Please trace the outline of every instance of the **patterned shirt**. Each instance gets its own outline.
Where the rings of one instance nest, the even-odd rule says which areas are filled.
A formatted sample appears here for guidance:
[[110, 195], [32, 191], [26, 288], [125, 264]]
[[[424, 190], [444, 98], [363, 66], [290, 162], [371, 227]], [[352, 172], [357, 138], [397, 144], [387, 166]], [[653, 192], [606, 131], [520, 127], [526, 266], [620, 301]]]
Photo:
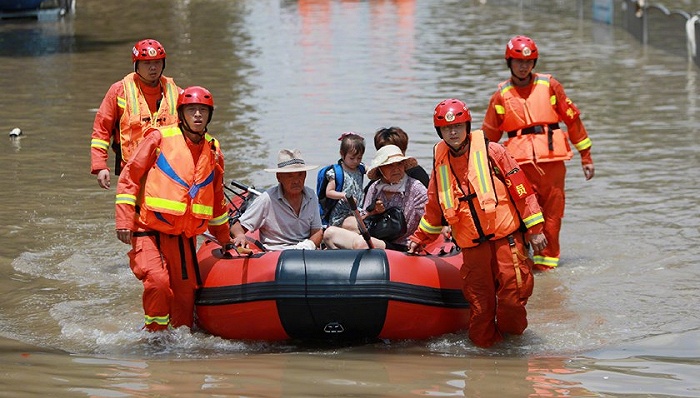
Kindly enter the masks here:
[[418, 227], [420, 220], [424, 213], [424, 207], [428, 199], [427, 194], [427, 188], [419, 181], [411, 177], [407, 177], [406, 187], [404, 192], [397, 192], [392, 195], [389, 195], [381, 189], [382, 184], [376, 183], [370, 185], [365, 198], [366, 202], [362, 204], [365, 209], [378, 199], [382, 200], [385, 209], [396, 206], [403, 210], [407, 225], [407, 230], [405, 235], [393, 241], [392, 243], [406, 246], [409, 242], [409, 238]]
[[[354, 197], [357, 204], [362, 203], [364, 197], [363, 186], [364, 180], [364, 175], [358, 168], [354, 170], [348, 170], [343, 167], [343, 192]], [[331, 212], [329, 218], [329, 225], [337, 226], [341, 226], [345, 218], [352, 215], [352, 211], [346, 201], [342, 200], [336, 203]], [[334, 168], [329, 168], [326, 177], [329, 182], [335, 180], [335, 172]]]

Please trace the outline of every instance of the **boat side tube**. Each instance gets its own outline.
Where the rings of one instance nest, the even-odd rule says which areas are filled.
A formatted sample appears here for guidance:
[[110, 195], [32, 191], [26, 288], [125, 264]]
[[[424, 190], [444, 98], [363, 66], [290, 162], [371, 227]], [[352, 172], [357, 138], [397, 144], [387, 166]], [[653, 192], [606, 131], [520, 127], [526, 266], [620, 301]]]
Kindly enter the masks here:
[[[448, 264], [437, 264], [423, 257], [409, 256], [403, 253], [391, 253], [391, 259], [387, 257], [387, 251], [380, 249], [365, 250], [287, 250], [276, 253], [276, 259], [268, 253], [259, 258], [220, 260], [213, 269], [213, 280], [206, 281], [198, 293], [196, 302], [200, 319], [211, 332], [223, 337], [268, 340], [287, 339], [313, 341], [327, 340], [346, 341], [370, 340], [380, 338], [424, 338], [461, 328], [465, 324], [468, 305], [459, 288], [458, 269]], [[252, 279], [251, 270], [274, 266], [276, 268], [264, 272], [258, 277]], [[238, 279], [237, 268], [247, 271], [247, 277]], [[443, 325], [425, 325], [423, 321], [432, 321]], [[227, 272], [217, 270], [227, 262]], [[392, 282], [392, 272], [398, 274]], [[431, 283], [413, 283], [422, 280]]]

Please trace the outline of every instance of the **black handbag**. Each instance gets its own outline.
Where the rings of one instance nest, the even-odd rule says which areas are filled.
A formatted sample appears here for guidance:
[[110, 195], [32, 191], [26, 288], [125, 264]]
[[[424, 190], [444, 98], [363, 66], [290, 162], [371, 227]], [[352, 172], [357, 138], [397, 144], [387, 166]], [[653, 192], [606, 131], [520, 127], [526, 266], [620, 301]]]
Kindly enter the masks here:
[[398, 207], [390, 207], [382, 213], [369, 216], [364, 219], [365, 224], [371, 236], [384, 241], [392, 241], [405, 235], [407, 231], [407, 224], [402, 210]]

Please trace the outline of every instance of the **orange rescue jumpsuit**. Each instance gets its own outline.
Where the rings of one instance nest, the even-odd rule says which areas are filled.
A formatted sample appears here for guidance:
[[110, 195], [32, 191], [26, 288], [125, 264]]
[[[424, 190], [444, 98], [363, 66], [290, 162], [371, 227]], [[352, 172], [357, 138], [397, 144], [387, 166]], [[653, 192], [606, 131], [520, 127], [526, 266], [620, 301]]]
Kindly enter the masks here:
[[[136, 73], [131, 73], [111, 86], [104, 97], [95, 117], [91, 139], [91, 174], [97, 174], [100, 170], [107, 169], [108, 149], [111, 145], [116, 156], [115, 163], [115, 174], [118, 175], [128, 159], [123, 160], [120, 135], [127, 132], [133, 139], [134, 148], [143, 137], [143, 132], [151, 127], [158, 127], [171, 125], [177, 123], [176, 103], [180, 90], [175, 84], [172, 79], [162, 76], [160, 85], [153, 87], [142, 84]], [[134, 89], [133, 93], [125, 88], [130, 83]]]
[[[428, 189], [428, 200], [419, 227], [411, 237], [412, 241], [420, 245], [432, 241], [440, 235], [443, 216], [451, 226], [453, 238], [462, 249], [463, 263], [460, 273], [464, 281], [463, 292], [471, 307], [469, 329], [469, 337], [479, 347], [488, 347], [502, 339], [502, 333], [521, 334], [527, 328], [526, 305], [535, 283], [531, 273], [532, 261], [526, 256], [527, 250], [524, 246], [523, 233], [519, 232], [521, 217], [529, 233], [541, 233], [543, 220], [541, 212], [530, 186], [515, 160], [508, 154], [503, 146], [489, 141], [487, 148], [488, 157], [484, 157], [482, 185], [471, 178], [474, 168], [474, 154], [471, 148], [467, 154], [455, 157], [447, 148], [447, 144], [442, 141], [436, 145], [433, 169]], [[480, 189], [495, 191], [495, 201], [491, 201], [492, 210], [488, 212], [477, 193]], [[480, 131], [471, 132], [472, 141], [478, 138]]]
[[129, 253], [130, 265], [135, 275], [144, 284], [143, 305], [145, 316], [145, 327], [152, 331], [181, 326], [191, 327], [193, 323], [194, 299], [195, 291], [200, 283], [196, 255], [196, 236], [208, 229], [223, 244], [230, 242], [227, 207], [223, 190], [223, 177], [224, 159], [216, 141], [207, 134], [198, 144], [187, 139], [177, 127], [147, 131], [146, 136], [122, 171], [117, 187], [116, 208], [116, 229], [127, 229], [132, 231], [132, 249]]
[[[590, 153], [591, 141], [579, 117], [580, 113], [574, 103], [567, 97], [561, 84], [549, 75], [533, 73], [531, 83], [524, 87], [515, 86], [510, 79], [501, 83], [498, 90], [492, 95], [482, 128], [489, 140], [498, 142], [505, 131], [509, 135], [504, 145], [521, 166], [535, 190], [545, 218], [544, 233], [548, 243], [545, 249], [533, 257], [536, 269], [544, 270], [558, 266], [560, 255], [559, 237], [565, 205], [565, 184], [566, 168], [564, 162], [572, 157], [569, 145], [569, 139], [578, 151], [583, 165], [594, 163]], [[561, 130], [558, 125], [561, 120], [566, 124], [568, 132]]]

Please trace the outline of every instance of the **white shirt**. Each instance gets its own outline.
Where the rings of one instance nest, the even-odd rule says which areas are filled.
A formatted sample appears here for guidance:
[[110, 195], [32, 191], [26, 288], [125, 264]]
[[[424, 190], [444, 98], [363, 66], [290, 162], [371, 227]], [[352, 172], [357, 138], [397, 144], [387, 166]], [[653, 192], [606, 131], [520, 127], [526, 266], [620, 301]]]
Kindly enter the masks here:
[[259, 230], [261, 243], [269, 250], [281, 250], [293, 248], [298, 243], [311, 237], [311, 230], [322, 228], [320, 214], [318, 208], [318, 200], [315, 191], [308, 187], [304, 187], [301, 210], [298, 216], [287, 200], [283, 196], [279, 184], [264, 192], [249, 205], [239, 220], [240, 224], [248, 231]]

